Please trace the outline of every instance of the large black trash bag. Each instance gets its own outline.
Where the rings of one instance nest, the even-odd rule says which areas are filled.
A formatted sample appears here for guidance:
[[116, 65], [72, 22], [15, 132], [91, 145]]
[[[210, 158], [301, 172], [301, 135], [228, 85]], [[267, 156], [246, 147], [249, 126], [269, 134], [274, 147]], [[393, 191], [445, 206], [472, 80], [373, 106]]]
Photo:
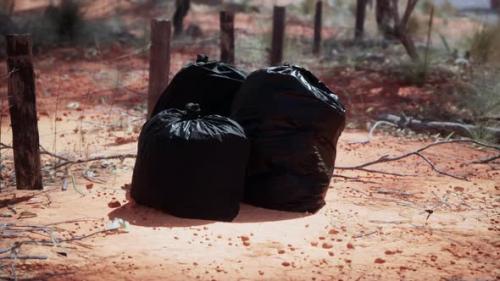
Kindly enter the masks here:
[[183, 109], [186, 104], [190, 102], [194, 102], [200, 104], [202, 110], [202, 114], [206, 115], [211, 114], [216, 114], [229, 117], [234, 96], [247, 76], [245, 73], [228, 64], [216, 61], [209, 61], [208, 57], [199, 55], [196, 62], [189, 64], [179, 71], [174, 77], [160, 97], [152, 113], [153, 116], [166, 109], [173, 108]]
[[200, 116], [198, 105], [189, 104], [187, 111], [171, 109], [160, 112], [143, 126], [139, 139], [138, 152], [133, 174], [131, 193], [132, 198], [138, 203], [162, 210], [179, 217], [216, 220], [229, 221], [233, 219], [239, 211], [239, 203], [242, 199], [244, 186], [245, 170], [249, 152], [249, 143], [245, 136], [244, 131], [236, 122], [226, 117], [216, 115]]
[[248, 165], [244, 199], [248, 203], [267, 208], [299, 212], [315, 212], [325, 205], [324, 200], [334, 168], [337, 141], [345, 125], [345, 110], [338, 97], [322, 83], [310, 72], [297, 66], [286, 65], [259, 70], [250, 74], [235, 97], [232, 117], [242, 125], [251, 143], [251, 153]]

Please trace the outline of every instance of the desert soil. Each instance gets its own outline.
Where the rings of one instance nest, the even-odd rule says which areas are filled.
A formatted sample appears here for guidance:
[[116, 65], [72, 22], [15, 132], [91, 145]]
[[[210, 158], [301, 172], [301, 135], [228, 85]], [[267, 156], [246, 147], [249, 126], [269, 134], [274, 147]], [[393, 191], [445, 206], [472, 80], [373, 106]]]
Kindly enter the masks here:
[[[472, 161], [493, 155], [494, 151], [463, 144], [450, 144], [432, 148], [424, 153], [444, 171], [468, 179], [462, 180], [437, 174], [421, 159], [414, 157], [372, 167], [377, 170], [406, 174], [402, 176], [337, 169], [326, 198], [327, 205], [315, 214], [289, 213], [263, 209], [243, 204], [239, 215], [232, 223], [182, 219], [134, 204], [126, 197], [135, 159], [106, 160], [68, 166], [54, 171], [55, 158], [43, 154], [44, 192], [14, 191], [12, 152], [8, 149], [1, 150], [4, 180], [0, 198], [0, 252], [13, 246], [16, 242], [32, 240], [48, 242], [43, 244], [26, 243], [20, 247], [17, 257], [39, 256], [47, 259], [0, 259], [0, 279], [12, 279], [14, 270], [19, 280], [500, 280], [499, 208], [500, 204], [500, 162], [472, 165]], [[136, 153], [137, 137], [143, 122], [148, 63], [147, 55], [117, 44], [97, 52], [75, 48], [60, 48], [38, 54], [35, 58], [40, 137], [41, 145], [50, 152], [72, 159], [86, 159], [97, 156]], [[377, 112], [396, 112], [440, 103], [441, 95], [433, 95], [433, 87], [403, 86], [393, 77], [369, 70], [339, 69], [331, 70], [319, 68], [313, 70], [332, 88], [337, 90], [348, 107], [350, 122], [366, 122]], [[366, 131], [347, 129], [341, 137], [338, 148], [337, 166], [346, 166], [366, 162], [387, 155], [396, 155], [416, 149], [433, 141], [433, 137], [411, 138], [377, 132], [369, 143], [359, 143], [367, 138]], [[172, 55], [172, 74], [199, 52], [217, 52], [201, 43], [191, 46], [175, 43]], [[0, 82], [1, 143], [11, 144], [5, 82]], [[204, 17], [204, 11], [188, 17], [187, 22], [196, 21], [209, 36], [216, 28], [216, 14]], [[261, 32], [251, 16], [240, 15], [237, 27], [240, 36], [253, 36], [245, 31], [250, 25], [253, 32]], [[116, 217], [130, 222], [127, 229], [105, 232], [106, 225]], [[42, 227], [47, 232], [33, 231], [33, 226]], [[5, 73], [5, 61], [0, 61], [1, 73]], [[308, 33], [297, 24], [297, 31]]]
[[[490, 155], [492, 151], [482, 151], [466, 145], [450, 144], [430, 149], [426, 155], [449, 173], [467, 177], [468, 181], [438, 175], [419, 159], [410, 158], [390, 164], [380, 165], [377, 169], [407, 174], [403, 177], [355, 171], [337, 171], [336, 174], [356, 178], [350, 179], [333, 177], [326, 199], [327, 205], [316, 214], [289, 213], [263, 209], [242, 204], [239, 216], [231, 223], [181, 219], [135, 204], [127, 199], [134, 159], [95, 162], [71, 166], [66, 177], [62, 171], [54, 175], [50, 157], [44, 156], [45, 192], [14, 191], [11, 185], [0, 193], [1, 223], [19, 226], [49, 226], [56, 240], [67, 239], [102, 231], [112, 218], [121, 218], [131, 223], [127, 230], [99, 233], [81, 240], [43, 245], [25, 244], [20, 249], [18, 256], [46, 256], [47, 260], [19, 260], [15, 262], [17, 277], [32, 280], [425, 280], [499, 280], [499, 208], [500, 174], [498, 164], [468, 164], [474, 160]], [[83, 111], [61, 109], [61, 121], [57, 121], [59, 154], [74, 157], [83, 148], [81, 157], [135, 153], [138, 117], [125, 116], [121, 126], [112, 127], [122, 109], [106, 114], [103, 109], [96, 107]], [[347, 130], [340, 139], [337, 164], [342, 166], [365, 162], [386, 154], [394, 155], [415, 149], [430, 142], [385, 135], [380, 135], [367, 144], [356, 143], [366, 138], [366, 132]], [[20, 241], [33, 239], [50, 241], [50, 237], [23, 231], [13, 232], [3, 231], [0, 248], [5, 249]], [[42, 116], [40, 122], [41, 132], [50, 132], [54, 119]], [[11, 260], [2, 260], [1, 278], [11, 277]], [[49, 148], [53, 145], [53, 134], [41, 138], [43, 146]], [[3, 126], [4, 136], [9, 135], [8, 127]], [[4, 165], [11, 166], [11, 160], [4, 160]], [[77, 133], [83, 128], [85, 134]]]

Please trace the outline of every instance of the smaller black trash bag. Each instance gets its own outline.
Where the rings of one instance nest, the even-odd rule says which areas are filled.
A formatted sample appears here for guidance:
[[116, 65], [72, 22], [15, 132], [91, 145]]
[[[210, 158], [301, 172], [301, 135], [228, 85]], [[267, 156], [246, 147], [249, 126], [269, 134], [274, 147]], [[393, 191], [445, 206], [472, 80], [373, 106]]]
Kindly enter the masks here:
[[186, 111], [175, 109], [164, 110], [148, 121], [143, 127], [139, 138], [137, 159], [134, 168], [131, 191], [132, 198], [138, 203], [162, 210], [179, 217], [228, 221], [232, 220], [239, 212], [239, 204], [243, 195], [245, 170], [249, 152], [249, 144], [241, 127], [234, 121], [228, 118], [216, 115], [200, 116], [199, 105], [189, 104]]
[[338, 139], [345, 126], [345, 110], [337, 96], [322, 83], [310, 72], [297, 66], [286, 65], [259, 70], [250, 74], [235, 97], [232, 118], [241, 124], [251, 142], [251, 154], [248, 165], [244, 199], [248, 203], [262, 207], [287, 211], [304, 212], [315, 212], [325, 205], [324, 200], [333, 172], [336, 155], [336, 147]]
[[215, 61], [209, 61], [207, 56], [203, 56], [199, 55], [196, 62], [189, 64], [180, 70], [174, 77], [166, 89], [161, 95], [153, 111], [151, 117], [166, 109], [172, 108], [183, 109], [186, 104], [192, 102], [200, 104], [203, 115], [216, 114], [229, 117], [234, 95], [238, 90], [246, 77], [245, 73], [226, 63]]

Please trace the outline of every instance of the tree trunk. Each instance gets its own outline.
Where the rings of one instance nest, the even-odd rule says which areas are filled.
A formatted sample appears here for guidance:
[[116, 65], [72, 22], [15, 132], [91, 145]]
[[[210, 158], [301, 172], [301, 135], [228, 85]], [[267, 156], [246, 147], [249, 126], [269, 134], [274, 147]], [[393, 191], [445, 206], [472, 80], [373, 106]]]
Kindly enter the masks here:
[[366, 13], [367, 0], [357, 0], [356, 9], [356, 13], [355, 34], [355, 40], [359, 40], [363, 38], [364, 30], [364, 25], [365, 21]]
[[322, 31], [322, 6], [323, 4], [321, 0], [318, 0], [316, 3], [315, 15], [314, 22], [314, 36], [313, 53], [317, 55], [320, 54], [321, 49]]
[[412, 38], [408, 35], [406, 31], [405, 31], [401, 29], [396, 31], [396, 35], [399, 40], [405, 49], [407, 53], [414, 62], [418, 62], [420, 60], [420, 56], [418, 54], [416, 47]]
[[176, 0], [176, 7], [173, 18], [174, 32], [174, 36], [178, 36], [182, 34], [183, 32], [183, 23], [184, 19], [188, 12], [190, 8], [190, 0]]
[[390, 39], [394, 38], [394, 35], [392, 31], [391, 24], [392, 20], [391, 15], [391, 4], [390, 0], [377, 0], [376, 3], [376, 10], [375, 8], [376, 16], [376, 20], [378, 28], [378, 29], [383, 35], [385, 39]]
[[407, 53], [414, 62], [420, 61], [420, 59], [415, 45], [413, 39], [409, 36], [408, 31], [408, 22], [415, 7], [419, 0], [407, 0], [406, 7], [402, 18], [399, 14], [398, 0], [391, 0], [388, 6], [384, 6], [389, 8], [390, 13], [393, 23], [392, 32], [397, 39], [401, 42]]

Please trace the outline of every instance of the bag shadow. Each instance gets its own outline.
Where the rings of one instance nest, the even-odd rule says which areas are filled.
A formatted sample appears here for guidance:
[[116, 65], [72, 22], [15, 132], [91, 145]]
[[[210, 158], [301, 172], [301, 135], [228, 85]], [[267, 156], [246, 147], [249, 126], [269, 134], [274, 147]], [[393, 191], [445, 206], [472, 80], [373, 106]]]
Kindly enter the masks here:
[[[187, 227], [205, 225], [215, 223], [216, 221], [196, 219], [191, 219], [176, 217], [167, 213], [145, 206], [140, 205], [130, 200], [129, 202], [111, 211], [108, 215], [109, 219], [121, 218], [127, 221], [132, 225], [148, 227], [166, 227], [170, 228], [179, 227]], [[302, 218], [312, 214], [279, 211], [261, 208], [242, 203], [240, 206], [240, 211], [238, 215], [231, 223], [252, 223], [267, 222], [287, 220]]]

